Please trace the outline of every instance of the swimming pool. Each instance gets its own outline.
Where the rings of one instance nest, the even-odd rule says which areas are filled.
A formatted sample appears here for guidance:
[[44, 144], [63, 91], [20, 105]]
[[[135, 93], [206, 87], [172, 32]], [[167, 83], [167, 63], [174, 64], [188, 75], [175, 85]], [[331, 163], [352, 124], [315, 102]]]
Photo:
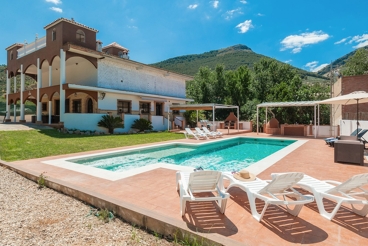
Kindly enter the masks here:
[[273, 139], [251, 138], [240, 137], [230, 139], [215, 141], [198, 145], [179, 143], [175, 143], [162, 146], [156, 146], [152, 147], [93, 156], [67, 160], [70, 162], [86, 166], [117, 172], [122, 172], [137, 168], [143, 167], [151, 164], [164, 163], [196, 168], [201, 167], [208, 170], [230, 171], [237, 170], [247, 167], [284, 148], [297, 141], [295, 140]]

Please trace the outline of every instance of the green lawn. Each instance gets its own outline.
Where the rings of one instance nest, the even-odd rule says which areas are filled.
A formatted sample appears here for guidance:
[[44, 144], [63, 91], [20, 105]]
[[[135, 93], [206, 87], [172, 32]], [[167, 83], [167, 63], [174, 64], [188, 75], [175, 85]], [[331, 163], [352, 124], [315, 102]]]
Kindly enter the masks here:
[[129, 135], [103, 135], [97, 136], [75, 135], [60, 133], [56, 130], [31, 130], [29, 131], [0, 131], [0, 159], [7, 161], [25, 160], [35, 158], [72, 153], [126, 146], [130, 146], [139, 144], [159, 142], [169, 140], [183, 139], [185, 135], [166, 132], [158, 133], [133, 134]]

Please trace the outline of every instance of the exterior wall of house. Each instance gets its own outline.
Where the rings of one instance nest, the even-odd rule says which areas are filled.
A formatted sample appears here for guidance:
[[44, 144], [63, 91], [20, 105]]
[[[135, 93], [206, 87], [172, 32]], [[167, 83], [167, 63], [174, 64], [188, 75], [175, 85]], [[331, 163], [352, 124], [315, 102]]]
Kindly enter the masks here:
[[89, 86], [97, 86], [97, 70], [93, 65], [92, 63], [87, 60], [83, 59], [79, 57], [71, 57], [73, 58], [69, 58], [66, 62], [66, 83], [71, 84], [75, 84]]
[[122, 58], [122, 61], [118, 61], [103, 59], [98, 61], [98, 79], [97, 86], [99, 87], [120, 90], [132, 91], [136, 92], [160, 95], [185, 98], [185, 81], [179, 78], [175, 75], [170, 74], [166, 77], [165, 71], [151, 69], [145, 67], [141, 68], [133, 63], [125, 62]]
[[[341, 95], [345, 95], [355, 91], [364, 91], [368, 92], [368, 75], [361, 75], [357, 76], [352, 76], [342, 77], [341, 88]], [[342, 119], [351, 120], [356, 120], [357, 116], [356, 112], [357, 108], [356, 105], [343, 105], [342, 108]], [[359, 119], [362, 120], [368, 120], [368, 103], [361, 103], [363, 104], [359, 104]]]

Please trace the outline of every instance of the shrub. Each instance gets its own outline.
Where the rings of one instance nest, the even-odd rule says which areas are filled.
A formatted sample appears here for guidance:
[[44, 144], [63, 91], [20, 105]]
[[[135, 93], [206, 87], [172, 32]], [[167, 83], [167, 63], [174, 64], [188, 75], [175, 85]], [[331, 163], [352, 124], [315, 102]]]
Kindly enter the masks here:
[[116, 117], [109, 115], [104, 115], [100, 121], [98, 122], [98, 126], [101, 127], [107, 128], [109, 133], [112, 134], [113, 134], [115, 128], [124, 128], [124, 124], [122, 124], [122, 120], [120, 117]]
[[133, 122], [132, 127], [133, 128], [137, 129], [141, 132], [147, 130], [152, 130], [153, 128], [151, 121], [144, 119], [137, 119]]

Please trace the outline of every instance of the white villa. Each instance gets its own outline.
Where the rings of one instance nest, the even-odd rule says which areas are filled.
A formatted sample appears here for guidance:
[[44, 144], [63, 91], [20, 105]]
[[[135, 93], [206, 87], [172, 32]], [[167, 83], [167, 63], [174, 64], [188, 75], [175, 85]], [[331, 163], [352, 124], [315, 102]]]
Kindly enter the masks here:
[[[186, 81], [192, 80], [192, 77], [171, 72], [133, 61], [129, 59], [129, 50], [114, 42], [102, 48], [102, 42], [96, 39], [97, 30], [68, 19], [60, 18], [44, 27], [46, 31], [46, 36], [40, 38], [36, 37], [34, 43], [14, 44], [7, 48], [7, 89], [6, 93], [7, 105], [6, 121], [11, 121], [10, 106], [20, 101], [20, 122], [25, 122], [25, 109], [24, 104], [28, 99], [37, 105], [36, 121], [40, 124], [58, 123], [67, 128], [73, 128], [81, 130], [95, 130], [102, 131], [106, 129], [97, 127], [97, 123], [103, 115], [108, 114], [121, 117], [125, 128], [116, 129], [117, 132], [128, 132], [134, 120], [141, 118], [150, 120], [155, 130], [165, 130], [172, 127], [172, 122], [177, 117], [182, 120], [180, 111], [167, 112], [170, 106], [193, 100], [186, 98]], [[37, 80], [37, 89], [25, 90], [25, 74]], [[16, 90], [17, 86], [16, 75], [20, 75], [20, 90]], [[12, 81], [14, 85], [12, 91], [11, 85]]]

